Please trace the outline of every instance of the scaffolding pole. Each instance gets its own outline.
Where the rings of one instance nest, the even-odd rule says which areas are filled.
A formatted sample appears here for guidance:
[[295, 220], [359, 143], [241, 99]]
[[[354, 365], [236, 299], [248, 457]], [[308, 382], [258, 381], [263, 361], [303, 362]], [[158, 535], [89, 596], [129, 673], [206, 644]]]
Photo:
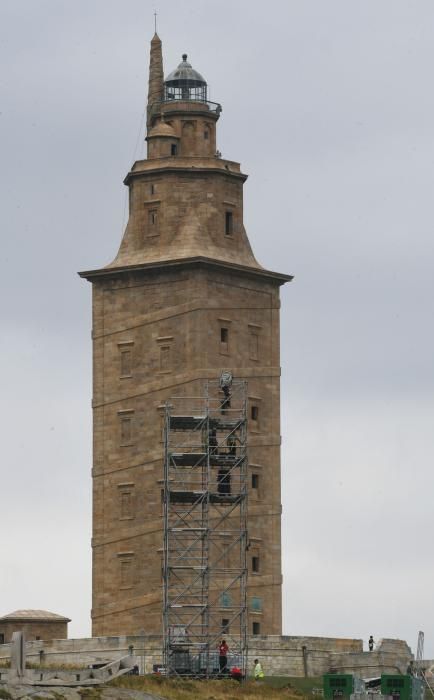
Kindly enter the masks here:
[[[168, 676], [182, 676], [203, 678], [232, 676], [245, 679], [247, 658], [247, 389], [246, 382], [233, 380], [230, 373], [223, 373], [219, 381], [206, 381], [202, 395], [173, 397], [165, 405], [164, 440], [164, 552], [163, 575], [163, 653], [165, 671]], [[226, 663], [218, 648], [223, 638], [228, 647]]]

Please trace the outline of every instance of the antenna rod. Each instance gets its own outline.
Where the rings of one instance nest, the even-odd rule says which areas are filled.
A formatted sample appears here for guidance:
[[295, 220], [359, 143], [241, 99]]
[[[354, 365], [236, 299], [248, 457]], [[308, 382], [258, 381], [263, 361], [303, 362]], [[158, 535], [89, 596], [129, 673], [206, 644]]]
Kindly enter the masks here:
[[157, 33], [157, 13], [158, 12], [154, 11], [154, 25], [155, 33]]

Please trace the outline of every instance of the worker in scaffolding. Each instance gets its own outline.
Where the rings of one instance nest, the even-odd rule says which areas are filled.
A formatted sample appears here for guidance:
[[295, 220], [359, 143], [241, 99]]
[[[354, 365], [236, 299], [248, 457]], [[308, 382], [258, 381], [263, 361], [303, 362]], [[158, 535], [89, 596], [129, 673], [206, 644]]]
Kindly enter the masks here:
[[217, 454], [218, 450], [218, 443], [216, 430], [217, 429], [213, 428], [209, 430], [209, 435], [208, 439], [210, 451], [210, 455], [213, 455]]
[[[223, 495], [231, 495], [231, 469], [226, 467], [220, 466], [218, 474], [218, 492]], [[227, 450], [225, 455], [232, 457], [237, 457], [237, 444], [240, 444], [240, 440], [236, 437], [235, 433], [232, 432], [226, 439]]]
[[224, 396], [221, 403], [221, 413], [224, 415], [231, 407], [231, 390], [230, 386], [222, 386], [222, 391]]
[[226, 442], [228, 449], [227, 451], [230, 456], [236, 456], [237, 454], [237, 442], [239, 445], [240, 441], [233, 432], [231, 433], [230, 433], [226, 440]]
[[219, 646], [219, 668], [220, 674], [227, 673], [228, 669], [227, 658], [229, 648], [225, 640], [226, 639], [222, 639]]

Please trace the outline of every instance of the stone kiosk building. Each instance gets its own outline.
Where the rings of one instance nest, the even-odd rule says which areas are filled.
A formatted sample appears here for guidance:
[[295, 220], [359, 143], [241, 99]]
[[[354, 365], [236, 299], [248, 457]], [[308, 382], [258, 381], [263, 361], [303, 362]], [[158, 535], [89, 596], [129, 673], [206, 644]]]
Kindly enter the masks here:
[[238, 163], [222, 158], [216, 150], [216, 128], [222, 107], [207, 100], [207, 83], [183, 56], [179, 66], [164, 82], [161, 41], [156, 34], [151, 43], [147, 131], [147, 159], [136, 162], [124, 180], [129, 189], [129, 221], [116, 259], [105, 268], [79, 273], [93, 284], [93, 402], [94, 426], [93, 491], [93, 636], [161, 633], [163, 528], [162, 513], [163, 414], [165, 401], [175, 395], [200, 395], [205, 379], [216, 380], [224, 369], [248, 383], [249, 504], [248, 508], [249, 560], [248, 596], [250, 634], [281, 634], [281, 557], [279, 287], [292, 277], [263, 269], [254, 257], [243, 224], [243, 185], [246, 179]]
[[23, 632], [26, 640], [30, 641], [67, 639], [68, 635], [67, 628], [68, 624], [71, 620], [68, 618], [48, 611], [42, 610], [25, 609], [12, 612], [0, 618], [0, 644], [8, 644], [12, 639], [13, 632], [19, 631]]

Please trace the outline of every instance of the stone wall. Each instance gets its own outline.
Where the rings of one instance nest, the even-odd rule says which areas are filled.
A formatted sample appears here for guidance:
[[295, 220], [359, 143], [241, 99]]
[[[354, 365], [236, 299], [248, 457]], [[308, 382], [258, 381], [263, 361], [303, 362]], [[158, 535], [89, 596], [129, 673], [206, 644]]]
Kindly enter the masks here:
[[[247, 590], [252, 634], [280, 634], [282, 630], [280, 427], [279, 287], [293, 277], [263, 269], [254, 257], [243, 223], [243, 184], [246, 179], [238, 163], [215, 156], [215, 131], [220, 111], [196, 101], [174, 100], [163, 104], [167, 120], [161, 121], [161, 107], [152, 102], [161, 90], [161, 42], [152, 45], [151, 102], [148, 106], [148, 141], [150, 158], [136, 162], [124, 181], [129, 189], [129, 220], [115, 261], [101, 269], [79, 273], [93, 283], [93, 539], [93, 577], [92, 634], [97, 635], [160, 633], [162, 612], [163, 504], [164, 404], [175, 396], [203, 396], [207, 379], [217, 380], [224, 369], [248, 383], [249, 535], [250, 545]], [[204, 533], [220, 528], [223, 536], [217, 548], [207, 544], [207, 568], [227, 569], [229, 580], [241, 564], [234, 561], [236, 548], [227, 542], [227, 533], [237, 530], [222, 515], [238, 518], [242, 506], [209, 499], [209, 522], [203, 524]], [[220, 607], [217, 585], [237, 596], [236, 587], [219, 575], [207, 600], [216, 635], [227, 628], [228, 610]], [[185, 570], [194, 571], [197, 561], [184, 556]], [[217, 495], [217, 470], [208, 490]], [[224, 444], [223, 430], [216, 439]], [[213, 552], [227, 550], [223, 557]]]
[[[73, 665], [79, 667], [85, 667], [92, 664], [106, 663], [132, 652], [138, 657], [140, 672], [150, 673], [153, 669], [153, 664], [162, 664], [162, 641], [160, 635], [150, 636], [137, 636], [97, 637], [91, 638], [69, 639], [62, 639], [46, 641], [26, 641], [26, 655], [28, 663], [40, 663], [51, 666]], [[11, 644], [0, 645], [0, 664], [10, 658]]]
[[342, 639], [318, 637], [268, 636], [250, 638], [249, 647], [249, 665], [253, 665], [253, 659], [259, 658], [267, 675], [312, 676], [319, 676], [329, 671], [331, 656], [338, 653], [347, 654], [361, 652], [363, 647], [363, 640], [351, 639]]
[[4, 640], [6, 643], [11, 641], [13, 632], [22, 630], [27, 640], [35, 640], [38, 638], [44, 640], [60, 639], [67, 638], [67, 622], [62, 620], [56, 621], [30, 620], [28, 621], [14, 620], [0, 621], [0, 635], [4, 635]]
[[[163, 513], [162, 496], [164, 403], [174, 396], [203, 396], [206, 379], [217, 379], [223, 367], [230, 368], [235, 377], [248, 381], [249, 508], [248, 512], [249, 552], [248, 604], [251, 612], [250, 633], [280, 634], [281, 630], [281, 537], [279, 381], [279, 294], [277, 285], [269, 280], [209, 267], [180, 270], [167, 268], [143, 274], [130, 273], [122, 278], [95, 282], [93, 311], [94, 373], [93, 557], [93, 635], [98, 636], [123, 634], [159, 633], [161, 629], [162, 599]], [[215, 607], [213, 617], [218, 635], [228, 611]], [[210, 525], [221, 520], [221, 507], [210, 509]], [[228, 342], [221, 342], [222, 327], [228, 332]], [[250, 418], [253, 405], [257, 410], [257, 418]], [[260, 486], [252, 487], [252, 474]], [[251, 349], [252, 338], [258, 345]], [[253, 571], [253, 557], [258, 565]]]
[[[406, 643], [400, 640], [385, 640], [384, 648], [380, 641], [375, 652], [363, 652], [363, 642], [359, 639], [328, 638], [322, 637], [273, 636], [250, 637], [249, 644], [248, 667], [252, 668], [254, 659], [259, 658], [267, 675], [310, 676], [319, 676], [332, 670], [339, 672], [353, 672], [363, 677], [372, 677], [385, 672], [396, 673], [405, 673], [412, 657], [410, 649]], [[43, 641], [29, 641], [26, 645], [28, 662], [52, 665], [72, 664], [82, 666], [114, 660], [132, 651], [138, 657], [140, 672], [151, 673], [154, 664], [161, 664], [162, 660], [161, 650], [162, 642], [160, 635], [103, 637], [80, 639]], [[10, 645], [0, 645], [0, 662], [10, 656]]]
[[408, 670], [413, 657], [411, 650], [407, 643], [403, 640], [389, 639], [382, 639], [376, 646], [374, 651], [370, 652], [352, 653], [346, 654], [342, 653], [332, 654], [330, 658], [331, 667], [330, 670], [342, 673], [353, 672], [360, 677], [364, 678], [376, 676], [382, 673], [399, 674], [405, 674]]

